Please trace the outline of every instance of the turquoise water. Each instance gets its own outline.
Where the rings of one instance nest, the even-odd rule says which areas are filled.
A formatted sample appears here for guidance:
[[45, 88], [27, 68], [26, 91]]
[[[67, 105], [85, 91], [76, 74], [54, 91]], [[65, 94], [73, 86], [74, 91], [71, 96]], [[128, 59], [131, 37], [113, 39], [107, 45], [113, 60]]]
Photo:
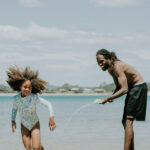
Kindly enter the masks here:
[[[101, 150], [119, 150], [123, 149], [124, 135], [123, 126], [122, 128], [121, 122], [124, 104], [124, 97], [117, 99], [112, 103], [108, 103], [104, 105], [93, 104], [94, 100], [102, 96], [42, 96], [53, 104], [55, 115], [56, 126], [57, 125], [55, 132], [50, 132], [48, 126], [49, 116], [48, 109], [44, 106], [40, 104], [37, 107], [38, 115], [40, 119], [41, 129], [41, 139], [44, 146], [46, 150]], [[0, 96], [0, 144], [0, 150], [24, 150], [21, 137], [19, 114], [16, 120], [17, 124], [17, 128], [14, 134], [11, 131], [11, 120], [10, 120], [12, 105], [12, 96]], [[147, 106], [147, 122], [134, 122], [135, 140], [135, 150], [150, 150], [150, 141], [149, 143], [150, 135], [150, 110]], [[150, 97], [148, 97], [148, 107], [150, 102]]]

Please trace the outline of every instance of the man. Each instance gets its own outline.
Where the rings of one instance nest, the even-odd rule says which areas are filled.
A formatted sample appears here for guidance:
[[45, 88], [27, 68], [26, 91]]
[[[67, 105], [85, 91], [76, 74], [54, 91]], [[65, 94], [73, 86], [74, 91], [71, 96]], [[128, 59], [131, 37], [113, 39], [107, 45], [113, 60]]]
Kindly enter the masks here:
[[122, 61], [118, 59], [114, 52], [110, 52], [105, 49], [102, 49], [97, 52], [96, 56], [98, 65], [100, 66], [103, 71], [109, 70], [108, 71], [109, 73], [112, 77], [116, 86], [114, 93], [110, 96], [106, 98], [102, 98], [103, 100], [103, 105], [107, 102], [112, 102], [113, 100], [114, 99], [119, 97], [125, 94], [127, 94], [125, 102], [124, 112], [122, 121], [125, 131], [125, 137], [124, 150], [134, 150], [134, 141], [133, 124], [133, 120], [141, 121], [145, 121], [146, 112], [147, 96], [147, 86], [139, 72], [129, 65]]

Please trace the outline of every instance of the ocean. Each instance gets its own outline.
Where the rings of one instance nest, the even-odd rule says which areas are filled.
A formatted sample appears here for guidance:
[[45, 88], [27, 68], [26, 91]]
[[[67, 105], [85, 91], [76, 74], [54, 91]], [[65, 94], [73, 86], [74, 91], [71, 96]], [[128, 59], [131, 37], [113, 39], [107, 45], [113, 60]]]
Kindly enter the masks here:
[[[41, 104], [37, 104], [37, 112], [40, 120], [41, 130], [41, 138], [42, 144], [45, 148], [45, 150], [119, 150], [123, 150], [124, 140], [124, 131], [121, 122], [123, 112], [124, 104], [124, 96], [115, 100], [113, 103], [107, 103], [104, 105], [98, 104], [94, 104], [93, 101], [98, 98], [103, 97], [94, 95], [92, 96], [81, 96], [78, 95], [74, 96], [41, 96], [52, 103], [54, 110], [55, 115], [56, 129], [52, 132], [50, 131], [48, 126], [49, 118], [49, 113], [47, 108]], [[16, 118], [17, 128], [14, 134], [11, 131], [11, 118], [12, 100], [12, 96], [0, 96], [0, 150], [24, 150], [24, 147], [22, 141], [20, 129], [20, 119], [18, 113]], [[145, 122], [134, 122], [135, 144], [135, 150], [150, 150], [150, 111], [149, 107], [150, 101], [150, 96], [148, 96], [147, 111], [147, 116]]]

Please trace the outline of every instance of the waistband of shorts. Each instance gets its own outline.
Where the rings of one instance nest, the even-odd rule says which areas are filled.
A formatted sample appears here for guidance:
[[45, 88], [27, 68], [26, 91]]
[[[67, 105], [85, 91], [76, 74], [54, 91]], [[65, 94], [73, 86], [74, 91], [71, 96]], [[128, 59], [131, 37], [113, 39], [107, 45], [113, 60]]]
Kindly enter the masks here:
[[132, 87], [134, 87], [146, 84], [146, 82], [142, 81], [144, 82], [135, 83]]

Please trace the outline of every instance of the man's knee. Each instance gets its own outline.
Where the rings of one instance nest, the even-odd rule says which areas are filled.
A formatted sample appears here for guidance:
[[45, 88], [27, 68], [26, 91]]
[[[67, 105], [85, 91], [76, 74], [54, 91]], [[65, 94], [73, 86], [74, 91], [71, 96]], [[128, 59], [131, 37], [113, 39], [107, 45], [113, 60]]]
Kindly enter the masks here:
[[134, 119], [134, 117], [132, 116], [125, 116], [127, 117], [122, 119], [122, 124], [124, 127], [128, 126], [128, 127], [132, 126]]
[[132, 127], [133, 123], [133, 121], [128, 119], [127, 118], [125, 125], [127, 127]]
[[133, 122], [134, 118], [131, 116], [127, 116], [126, 122], [125, 123], [125, 127], [131, 128], [133, 126]]

